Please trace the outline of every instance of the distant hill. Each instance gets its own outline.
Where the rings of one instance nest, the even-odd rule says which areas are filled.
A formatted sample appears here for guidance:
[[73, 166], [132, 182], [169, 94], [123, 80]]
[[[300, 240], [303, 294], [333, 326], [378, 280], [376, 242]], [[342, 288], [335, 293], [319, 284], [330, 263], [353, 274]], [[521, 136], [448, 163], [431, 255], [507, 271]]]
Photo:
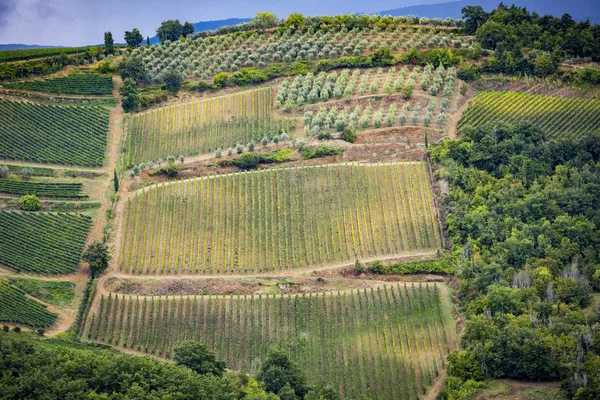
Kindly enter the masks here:
[[[504, 2], [507, 6], [514, 4], [521, 7], [525, 6], [528, 10], [536, 12], [541, 15], [551, 14], [560, 17], [563, 13], [568, 13], [576, 20], [584, 20], [589, 18], [591, 23], [600, 23], [600, 6], [598, 0], [573, 0], [566, 2], [556, 2], [545, 0], [509, 0]], [[457, 19], [462, 17], [461, 9], [468, 5], [478, 5], [483, 7], [486, 11], [490, 11], [498, 6], [500, 0], [464, 0], [437, 4], [411, 6], [378, 12], [378, 14], [395, 16], [404, 15], [414, 15], [422, 17], [437, 18], [445, 18], [449, 17]]]
[[[203, 21], [192, 24], [194, 25], [195, 32], [200, 32], [210, 30], [214, 30], [221, 27], [226, 26], [230, 26], [248, 22], [251, 21], [251, 18], [229, 18], [231, 19], [208, 21]], [[155, 36], [150, 38], [151, 44], [156, 44], [160, 42], [159, 38]]]

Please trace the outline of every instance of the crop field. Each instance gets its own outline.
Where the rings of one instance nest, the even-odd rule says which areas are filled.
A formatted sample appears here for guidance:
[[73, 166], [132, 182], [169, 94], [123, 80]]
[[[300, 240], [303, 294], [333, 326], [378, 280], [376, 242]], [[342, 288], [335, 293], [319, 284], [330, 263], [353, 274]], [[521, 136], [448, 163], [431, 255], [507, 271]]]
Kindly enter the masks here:
[[0, 264], [18, 271], [47, 274], [63, 274], [73, 272], [78, 268], [86, 237], [92, 221], [89, 217], [73, 214], [5, 211], [0, 211]]
[[81, 194], [82, 183], [56, 183], [40, 182], [18, 181], [10, 179], [0, 179], [0, 193], [15, 195], [19, 195], [34, 194], [40, 197], [62, 198], [69, 199], [83, 199], [89, 196]]
[[404, 284], [335, 293], [265, 296], [207, 296], [139, 297], [110, 294], [100, 297], [97, 313], [90, 314], [84, 338], [167, 358], [172, 357], [174, 348], [184, 340], [203, 340], [231, 369], [252, 372], [257, 371], [270, 346], [275, 345], [287, 351], [306, 370], [310, 380], [324, 379], [338, 389], [343, 397], [360, 398], [369, 395], [373, 398], [394, 399], [413, 399], [423, 395], [444, 366], [444, 358], [455, 346], [450, 312], [436, 285], [421, 284], [408, 286]]
[[18, 278], [12, 277], [8, 279], [10, 284], [24, 291], [29, 295], [54, 305], [62, 306], [71, 304], [75, 295], [75, 285], [73, 282], [61, 281], [52, 281], [29, 278]]
[[175, 63], [183, 74], [207, 79], [221, 72], [232, 72], [247, 67], [264, 68], [268, 63], [279, 62], [289, 63], [300, 60], [334, 59], [343, 56], [355, 56], [371, 54], [381, 47], [386, 46], [394, 53], [400, 53], [415, 48], [419, 49], [432, 48], [448, 48], [455, 45], [448, 30], [425, 27], [416, 28], [400, 25], [383, 30], [379, 28], [354, 29], [350, 31], [344, 28], [336, 33], [333, 27], [326, 33], [312, 30], [275, 34], [257, 31], [247, 35], [226, 35], [195, 39], [155, 46], [143, 46], [133, 51], [133, 56], [141, 59], [152, 78], [157, 79]]
[[432, 251], [441, 247], [441, 243], [425, 163], [416, 162], [373, 165], [343, 164], [324, 167], [287, 168], [230, 174], [177, 182], [144, 189], [128, 200], [125, 211], [120, 270], [135, 274], [158, 273], [247, 273], [268, 272], [343, 262], [352, 262], [356, 259], [413, 251]]
[[536, 125], [553, 138], [568, 137], [578, 138], [590, 133], [600, 131], [600, 98], [589, 99], [532, 94], [517, 92], [485, 91], [478, 94], [473, 98], [458, 124], [459, 130], [468, 125], [476, 126], [483, 123], [501, 121], [509, 123], [526, 122]]
[[89, 47], [72, 47], [70, 48], [62, 47], [60, 48], [43, 48], [35, 49], [13, 50], [0, 51], [0, 62], [7, 62], [21, 60], [25, 60], [53, 56], [63, 54], [84, 53]]
[[295, 122], [277, 119], [273, 115], [273, 87], [268, 87], [189, 103], [181, 103], [132, 116], [130, 123], [130, 130], [127, 142], [127, 165], [164, 159], [169, 155], [195, 155], [214, 151], [218, 148], [234, 147], [238, 144], [245, 145], [251, 141], [259, 142], [264, 136], [271, 138], [277, 134], [295, 129]]
[[101, 106], [43, 105], [24, 102], [18, 102], [0, 99], [0, 158], [72, 165], [89, 166], [93, 167], [102, 165], [104, 158], [109, 121], [109, 110]]
[[0, 278], [0, 322], [5, 322], [25, 325], [31, 327], [38, 327], [45, 328], [50, 326], [55, 322], [57, 315], [48, 311], [46, 307], [40, 303], [27, 297], [24, 291], [8, 284], [6, 280]]
[[112, 94], [113, 87], [112, 82], [112, 77], [108, 75], [90, 74], [71, 74], [67, 76], [41, 80], [36, 80], [10, 84], [3, 83], [2, 85], [8, 88], [35, 91], [59, 94], [92, 95], [108, 95]]

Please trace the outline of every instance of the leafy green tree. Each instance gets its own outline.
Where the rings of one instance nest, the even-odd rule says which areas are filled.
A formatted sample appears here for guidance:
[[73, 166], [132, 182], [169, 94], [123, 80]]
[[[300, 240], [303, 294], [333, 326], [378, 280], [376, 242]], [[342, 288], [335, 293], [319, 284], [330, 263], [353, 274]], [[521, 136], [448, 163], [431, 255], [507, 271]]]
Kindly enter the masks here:
[[463, 17], [465, 28], [466, 33], [470, 35], [474, 35], [478, 28], [486, 22], [489, 17], [489, 13], [488, 15], [481, 6], [467, 6], [463, 8], [462, 7], [461, 12]]
[[142, 60], [138, 57], [131, 57], [131, 58], [121, 63], [119, 67], [119, 72], [123, 80], [124, 79], [131, 78], [137, 81], [144, 81], [148, 80], [148, 75], [146, 69]]
[[182, 34], [184, 37], [188, 37], [188, 36], [193, 34], [195, 29], [193, 24], [187, 21], [183, 24], [182, 30]]
[[123, 81], [123, 85], [119, 88], [119, 92], [122, 97], [122, 107], [125, 112], [134, 112], [140, 110], [140, 98], [139, 93], [136, 82], [134, 79], [128, 77]]
[[36, 195], [30, 194], [32, 195], [25, 195], [20, 198], [19, 203], [20, 208], [25, 211], [38, 211], [41, 207], [41, 203], [39, 199]]
[[88, 247], [83, 253], [82, 258], [84, 261], [88, 262], [93, 278], [98, 276], [108, 268], [110, 257], [108, 246], [104, 242], [96, 241], [91, 244]]
[[156, 32], [158, 38], [160, 39], [161, 43], [168, 41], [174, 41], [178, 39], [183, 33], [183, 27], [178, 19], [172, 20], [163, 21], [159, 27]]
[[278, 21], [276, 15], [270, 12], [257, 12], [252, 21], [258, 29], [268, 29], [276, 26]]
[[481, 44], [483, 48], [488, 49], [495, 50], [497, 46], [500, 42], [509, 43], [514, 43], [514, 40], [512, 30], [507, 26], [492, 20], [487, 20], [481, 27], [477, 29], [476, 36], [477, 39]]
[[220, 376], [224, 373], [226, 366], [224, 362], [217, 360], [214, 354], [203, 343], [194, 341], [185, 341], [174, 350], [174, 359], [177, 364], [186, 366], [199, 374], [212, 374], [216, 376]]
[[291, 361], [286, 353], [277, 349], [271, 349], [268, 353], [266, 359], [256, 377], [264, 382], [266, 390], [272, 393], [279, 393], [287, 384], [293, 389], [296, 396], [303, 398], [308, 391], [308, 387], [305, 374], [296, 364]]
[[131, 47], [137, 48], [142, 41], [143, 41], [143, 37], [140, 32], [137, 28], [135, 28], [131, 31], [125, 31], [124, 38], [128, 46]]
[[303, 27], [306, 23], [306, 19], [303, 14], [299, 13], [291, 13], [286, 20], [285, 25], [286, 27], [290, 28], [299, 29]]
[[166, 86], [167, 90], [173, 93], [177, 92], [181, 89], [181, 85], [184, 79], [182, 75], [175, 71], [168, 71], [164, 76], [163, 80]]
[[113, 37], [111, 32], [105, 32], [104, 35], [104, 50], [106, 55], [114, 54], [114, 42]]

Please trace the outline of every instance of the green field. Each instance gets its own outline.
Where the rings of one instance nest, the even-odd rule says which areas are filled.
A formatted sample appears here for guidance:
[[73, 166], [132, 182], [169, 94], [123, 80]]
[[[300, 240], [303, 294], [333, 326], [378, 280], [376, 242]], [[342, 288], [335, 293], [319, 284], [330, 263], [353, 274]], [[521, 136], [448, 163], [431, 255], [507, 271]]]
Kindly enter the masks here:
[[89, 196], [81, 194], [82, 183], [56, 183], [40, 182], [18, 181], [10, 179], [0, 179], [0, 193], [19, 195], [34, 194], [40, 197], [65, 198], [72, 199], [84, 199]]
[[500, 121], [510, 123], [526, 122], [538, 126], [552, 138], [571, 137], [577, 138], [600, 131], [600, 98], [591, 99], [541, 95], [517, 92], [486, 91], [477, 94], [471, 101], [458, 123], [459, 130], [468, 125], [477, 126], [484, 123]]
[[121, 271], [138, 274], [153, 273], [245, 273], [269, 272], [336, 263], [353, 263], [356, 259], [410, 252], [433, 252], [442, 247], [425, 163], [413, 162], [386, 164], [343, 164], [324, 167], [286, 168], [223, 175], [159, 185], [137, 192], [126, 204], [120, 266]]
[[50, 163], [96, 167], [103, 164], [109, 121], [109, 110], [103, 106], [46, 105], [23, 102], [18, 102], [0, 99], [0, 158]]
[[430, 284], [418, 285], [387, 285], [377, 288], [344, 292], [286, 296], [223, 296], [141, 297], [112, 295], [100, 297], [97, 311], [90, 315], [84, 336], [90, 340], [170, 358], [176, 345], [187, 339], [202, 340], [232, 369], [250, 372], [256, 371], [270, 346], [277, 346], [287, 351], [306, 371], [311, 381], [322, 379], [332, 384], [344, 398], [358, 398], [413, 399], [422, 396], [444, 366], [446, 356], [455, 346], [452, 316], [437, 286]]
[[6, 280], [0, 278], [0, 322], [5, 322], [12, 323], [34, 327], [49, 327], [55, 322], [57, 315], [48, 311], [44, 305], [26, 297], [25, 292], [15, 287], [8, 284]]
[[111, 75], [87, 74], [71, 74], [66, 76], [41, 80], [36, 80], [17, 83], [3, 83], [2, 86], [13, 89], [26, 90], [60, 94], [91, 95], [111, 95], [113, 90], [112, 79]]
[[78, 268], [86, 237], [91, 225], [91, 218], [74, 214], [0, 211], [0, 264], [18, 271], [47, 274], [63, 274], [73, 272]]
[[46, 57], [63, 54], [84, 53], [89, 47], [61, 47], [59, 48], [45, 48], [35, 49], [13, 50], [0, 51], [0, 62], [6, 62]]
[[28, 278], [18, 278], [12, 277], [8, 279], [10, 284], [17, 287], [25, 292], [29, 295], [54, 305], [61, 306], [67, 306], [72, 304], [75, 293], [75, 284], [71, 282], [61, 281], [50, 281]]

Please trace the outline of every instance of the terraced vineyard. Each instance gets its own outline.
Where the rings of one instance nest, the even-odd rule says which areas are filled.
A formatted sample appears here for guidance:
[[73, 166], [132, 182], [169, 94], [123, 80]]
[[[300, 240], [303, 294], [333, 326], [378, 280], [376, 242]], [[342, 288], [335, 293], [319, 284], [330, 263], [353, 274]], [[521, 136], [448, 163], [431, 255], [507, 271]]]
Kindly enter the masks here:
[[127, 201], [121, 253], [120, 270], [135, 274], [154, 273], [256, 273], [323, 265], [339, 262], [353, 262], [357, 257], [362, 258], [400, 253], [408, 251], [433, 251], [441, 245], [425, 163], [414, 162], [375, 165], [345, 164], [323, 167], [286, 168], [231, 174], [178, 182], [144, 189]]
[[0, 277], [0, 322], [14, 323], [31, 327], [38, 327], [45, 328], [50, 326], [55, 322], [57, 315], [48, 311], [45, 306], [27, 297], [24, 291], [8, 284], [8, 282]]
[[183, 103], [161, 108], [132, 116], [127, 144], [127, 164], [131, 165], [143, 162], [154, 161], [160, 158], [164, 159], [169, 155], [195, 155], [214, 151], [218, 148], [234, 147], [238, 144], [245, 145], [252, 140], [259, 142], [264, 136], [271, 138], [277, 134], [295, 129], [295, 122], [274, 118], [272, 113], [273, 103], [273, 87], [262, 88], [190, 103]]
[[285, 296], [231, 296], [141, 297], [114, 295], [100, 297], [97, 312], [91, 315], [84, 336], [91, 340], [169, 358], [177, 344], [189, 339], [203, 340], [231, 369], [256, 372], [269, 347], [275, 345], [284, 349], [306, 370], [311, 380], [323, 379], [338, 388], [343, 397], [360, 398], [369, 395], [373, 398], [398, 399], [413, 399], [423, 395], [444, 365], [445, 356], [455, 347], [452, 317], [436, 285], [386, 285], [376, 288], [344, 292]]
[[468, 125], [477, 126], [483, 123], [501, 121], [510, 123], [523, 122], [528, 122], [538, 126], [553, 138], [568, 137], [573, 137], [577, 138], [600, 130], [600, 98], [591, 99], [553, 96], [514, 92], [486, 91], [478, 94], [474, 97], [458, 123], [458, 130]]
[[8, 88], [35, 91], [59, 94], [92, 95], [108, 95], [112, 94], [113, 87], [112, 82], [112, 77], [107, 75], [91, 74], [71, 74], [66, 76], [41, 80], [36, 80], [10, 84], [4, 83], [2, 85]]
[[84, 216], [72, 214], [29, 212], [0, 211], [0, 264], [18, 271], [48, 274], [61, 274], [73, 272], [78, 268], [86, 237], [91, 226], [91, 218]]
[[85, 166], [101, 166], [104, 158], [109, 121], [109, 112], [107, 108], [100, 106], [47, 105], [24, 102], [18, 102], [0, 99], [0, 157], [18, 160]]
[[9, 179], [0, 179], [0, 193], [15, 195], [35, 194], [40, 197], [65, 198], [72, 199], [83, 199], [89, 196], [81, 194], [82, 183], [57, 183], [39, 182], [17, 181]]

